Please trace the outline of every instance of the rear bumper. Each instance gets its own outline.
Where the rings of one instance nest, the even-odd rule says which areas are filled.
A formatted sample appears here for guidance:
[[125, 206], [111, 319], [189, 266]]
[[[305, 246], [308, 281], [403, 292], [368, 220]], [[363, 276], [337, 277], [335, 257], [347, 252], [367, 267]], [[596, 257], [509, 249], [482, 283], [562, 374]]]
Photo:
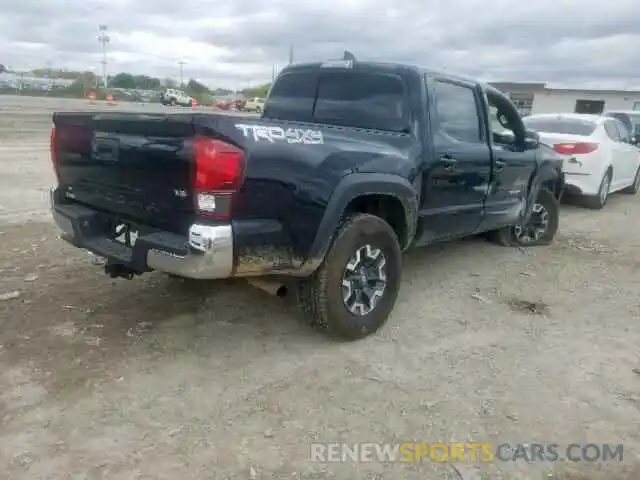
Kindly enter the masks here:
[[149, 230], [139, 235], [132, 248], [111, 238], [106, 227], [109, 219], [105, 214], [81, 205], [60, 203], [56, 201], [55, 191], [51, 192], [51, 211], [55, 222], [62, 232], [60, 237], [74, 246], [85, 249], [114, 263], [123, 265], [135, 272], [140, 273], [156, 270], [194, 279], [214, 279], [227, 278], [234, 275], [234, 234], [232, 225], [206, 225], [196, 223], [190, 226], [188, 235], [184, 236], [165, 231]]
[[599, 178], [595, 175], [580, 173], [578, 174], [565, 172], [565, 181], [567, 193], [575, 195], [597, 195], [602, 178]]

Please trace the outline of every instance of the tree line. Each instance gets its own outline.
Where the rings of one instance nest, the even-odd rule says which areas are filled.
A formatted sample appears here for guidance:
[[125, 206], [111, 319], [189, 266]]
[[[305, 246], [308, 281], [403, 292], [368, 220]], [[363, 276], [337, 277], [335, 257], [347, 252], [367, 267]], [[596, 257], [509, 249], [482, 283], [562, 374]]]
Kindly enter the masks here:
[[[206, 101], [208, 97], [223, 96], [233, 94], [241, 94], [247, 97], [266, 97], [271, 84], [262, 84], [235, 91], [224, 88], [211, 88], [196, 79], [191, 78], [182, 86], [175, 80], [171, 78], [159, 78], [151, 76], [135, 74], [128, 72], [121, 72], [108, 76], [108, 89], [139, 90], [145, 90], [158, 91], [164, 88], [180, 88], [199, 100]], [[38, 68], [24, 73], [26, 75], [54, 80], [61, 79], [74, 81], [67, 87], [62, 88], [60, 93], [66, 96], [85, 96], [91, 91], [95, 91], [100, 95], [102, 83], [102, 79], [93, 72], [89, 71], [77, 71], [55, 68]], [[0, 73], [11, 71], [0, 63]]]

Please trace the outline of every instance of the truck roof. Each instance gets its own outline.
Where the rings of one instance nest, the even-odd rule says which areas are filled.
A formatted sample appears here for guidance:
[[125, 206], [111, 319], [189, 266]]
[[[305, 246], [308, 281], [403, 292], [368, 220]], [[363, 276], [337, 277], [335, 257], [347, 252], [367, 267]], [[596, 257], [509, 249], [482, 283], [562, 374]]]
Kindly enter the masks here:
[[344, 63], [350, 60], [329, 60], [324, 62], [309, 62], [290, 65], [284, 68], [281, 72], [283, 74], [288, 72], [321, 69], [340, 68], [351, 68], [356, 67], [360, 70], [374, 70], [388, 73], [405, 74], [409, 73], [421, 75], [435, 75], [453, 80], [469, 83], [480, 86], [485, 90], [504, 95], [504, 93], [487, 83], [481, 82], [476, 79], [462, 75], [434, 69], [422, 67], [416, 65], [390, 62], [366, 61], [354, 61], [350, 64]]

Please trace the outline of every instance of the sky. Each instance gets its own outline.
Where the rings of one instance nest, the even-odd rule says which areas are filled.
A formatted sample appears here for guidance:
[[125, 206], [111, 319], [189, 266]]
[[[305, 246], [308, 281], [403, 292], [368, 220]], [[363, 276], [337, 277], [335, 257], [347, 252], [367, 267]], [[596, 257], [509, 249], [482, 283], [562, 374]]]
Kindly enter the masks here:
[[320, 0], [186, 0], [182, 2], [161, 0], [0, 0], [0, 63], [17, 70], [50, 67], [101, 71], [102, 48], [97, 39], [99, 23], [108, 26], [107, 68], [110, 73], [122, 71], [179, 79], [180, 61], [184, 61], [184, 78], [197, 78], [211, 87], [241, 88], [270, 81], [274, 67], [281, 68], [288, 63], [289, 45], [294, 45], [294, 61], [299, 62], [340, 58], [346, 48], [359, 59], [403, 62], [463, 74], [489, 81], [542, 81], [558, 87], [615, 88], [640, 89], [640, 72], [636, 53], [640, 40], [640, 9], [636, 0], [481, 0]]

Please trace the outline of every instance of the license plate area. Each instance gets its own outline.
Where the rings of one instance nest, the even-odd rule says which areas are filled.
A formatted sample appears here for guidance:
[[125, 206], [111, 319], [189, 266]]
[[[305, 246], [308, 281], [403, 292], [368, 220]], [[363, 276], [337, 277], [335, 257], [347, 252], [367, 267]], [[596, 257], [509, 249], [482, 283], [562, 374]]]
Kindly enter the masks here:
[[133, 248], [139, 235], [139, 230], [135, 225], [128, 223], [117, 223], [114, 229], [113, 235], [113, 240], [124, 245], [128, 247]]
[[96, 135], [92, 142], [92, 157], [94, 161], [108, 163], [117, 163], [119, 160], [119, 142], [115, 139], [100, 137]]

